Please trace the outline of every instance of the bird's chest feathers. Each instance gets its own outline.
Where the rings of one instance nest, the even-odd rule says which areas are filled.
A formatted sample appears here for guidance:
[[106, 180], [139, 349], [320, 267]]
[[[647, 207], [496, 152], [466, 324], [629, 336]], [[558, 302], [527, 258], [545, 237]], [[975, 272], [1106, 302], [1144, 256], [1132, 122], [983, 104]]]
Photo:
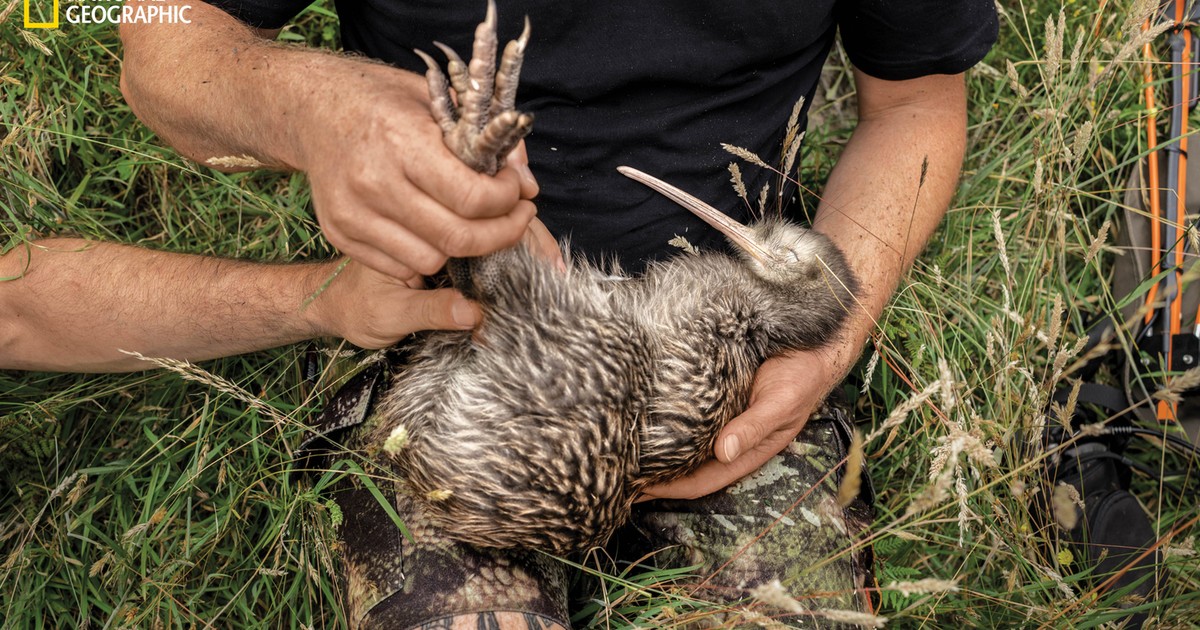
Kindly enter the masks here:
[[725, 415], [730, 405], [736, 405], [742, 389], [747, 389], [755, 371], [762, 361], [766, 342], [760, 318], [751, 306], [718, 299], [695, 304], [689, 312], [681, 312], [674, 323], [677, 331], [668, 337], [676, 341], [664, 345], [659, 375], [676, 394], [687, 393], [676, 400], [685, 401], [694, 409], [691, 413], [712, 418]]

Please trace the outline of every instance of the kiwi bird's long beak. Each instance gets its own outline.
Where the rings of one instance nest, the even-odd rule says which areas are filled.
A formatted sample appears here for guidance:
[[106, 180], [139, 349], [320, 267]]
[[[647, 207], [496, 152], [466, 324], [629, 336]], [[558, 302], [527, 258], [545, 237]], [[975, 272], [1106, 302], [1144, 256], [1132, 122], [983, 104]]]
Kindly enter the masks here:
[[754, 239], [750, 229], [708, 204], [672, 185], [631, 167], [619, 166], [617, 170], [626, 176], [651, 188], [687, 209], [724, 235], [735, 245], [760, 262], [766, 263], [768, 259], [767, 251]]

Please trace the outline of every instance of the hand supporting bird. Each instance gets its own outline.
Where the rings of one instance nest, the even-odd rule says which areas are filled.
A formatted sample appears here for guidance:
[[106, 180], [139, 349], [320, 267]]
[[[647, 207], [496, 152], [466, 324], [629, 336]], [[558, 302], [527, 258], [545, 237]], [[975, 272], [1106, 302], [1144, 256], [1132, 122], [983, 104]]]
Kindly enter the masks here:
[[[798, 352], [767, 359], [756, 373], [749, 408], [729, 422], [718, 437], [715, 450], [716, 458], [704, 464], [692, 474], [669, 483], [646, 488], [640, 500], [665, 498], [680, 499], [694, 499], [717, 491], [756, 471], [790, 444], [801, 431], [826, 396], [845, 374], [845, 369], [830, 360], [841, 353], [823, 350]], [[854, 353], [862, 344], [855, 340]]]

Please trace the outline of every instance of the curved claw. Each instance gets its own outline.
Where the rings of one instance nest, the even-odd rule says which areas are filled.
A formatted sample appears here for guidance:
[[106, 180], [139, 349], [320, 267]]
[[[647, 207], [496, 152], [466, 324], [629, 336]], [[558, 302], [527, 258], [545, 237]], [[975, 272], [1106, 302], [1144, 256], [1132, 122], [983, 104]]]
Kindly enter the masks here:
[[494, 0], [488, 0], [485, 16], [483, 24], [488, 26], [492, 30], [494, 31], [496, 27], [496, 18], [497, 14], [495, 2]]
[[427, 65], [426, 77], [431, 101], [431, 113], [445, 134], [452, 132], [456, 125], [458, 115], [450, 96], [445, 76], [438, 65], [432, 57], [423, 51], [414, 49], [414, 53], [418, 55]]
[[498, 44], [496, 30], [496, 12], [494, 0], [489, 0], [487, 15], [484, 22], [476, 28], [471, 59], [468, 66], [469, 89], [458, 94], [462, 119], [470, 124], [478, 131], [482, 130], [487, 121], [489, 106], [493, 94], [496, 69], [496, 51]]
[[523, 53], [530, 39], [531, 33], [531, 23], [527, 14], [524, 18], [524, 26], [521, 34], [516, 41], [519, 46], [519, 52]]
[[516, 93], [523, 61], [523, 56], [529, 40], [531, 31], [530, 21], [526, 15], [524, 22], [524, 28], [518, 39], [509, 42], [506, 46], [500, 61], [500, 66], [495, 78], [495, 89], [489, 113], [492, 118], [503, 112], [515, 109]]
[[469, 81], [467, 73], [467, 65], [457, 53], [450, 47], [435, 40], [434, 45], [439, 48], [448, 59], [447, 71], [450, 76], [451, 85], [457, 94], [464, 95], [469, 88]]
[[419, 49], [413, 49], [414, 54], [420, 57], [427, 65], [427, 69], [431, 71], [435, 70], [440, 72], [440, 68], [434, 59], [430, 55]]
[[[517, 39], [507, 43], [497, 69], [497, 13], [494, 0], [489, 0], [485, 20], [476, 28], [470, 63], [465, 63], [453, 49], [439, 42], [434, 43], [448, 58], [449, 83], [436, 62], [422, 51], [415, 51], [429, 68], [426, 74], [430, 90], [432, 114], [442, 129], [446, 146], [469, 166], [479, 172], [494, 174], [503, 166], [505, 156], [530, 131], [533, 117], [515, 110], [516, 92], [524, 54], [530, 38], [531, 29], [529, 18], [525, 18], [523, 31]], [[448, 91], [452, 86], [455, 92], [457, 104]]]

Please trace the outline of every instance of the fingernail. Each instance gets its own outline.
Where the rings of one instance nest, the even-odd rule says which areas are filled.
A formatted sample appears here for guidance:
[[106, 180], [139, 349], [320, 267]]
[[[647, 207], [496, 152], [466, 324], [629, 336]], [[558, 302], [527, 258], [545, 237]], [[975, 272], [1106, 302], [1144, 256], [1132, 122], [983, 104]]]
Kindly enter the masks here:
[[737, 458], [740, 453], [740, 441], [737, 435], [731, 435], [724, 439], [724, 443], [727, 459], [731, 462]]
[[476, 320], [475, 310], [472, 305], [468, 300], [460, 298], [455, 301], [452, 306], [452, 316], [455, 323], [462, 328], [467, 329], [474, 327]]

